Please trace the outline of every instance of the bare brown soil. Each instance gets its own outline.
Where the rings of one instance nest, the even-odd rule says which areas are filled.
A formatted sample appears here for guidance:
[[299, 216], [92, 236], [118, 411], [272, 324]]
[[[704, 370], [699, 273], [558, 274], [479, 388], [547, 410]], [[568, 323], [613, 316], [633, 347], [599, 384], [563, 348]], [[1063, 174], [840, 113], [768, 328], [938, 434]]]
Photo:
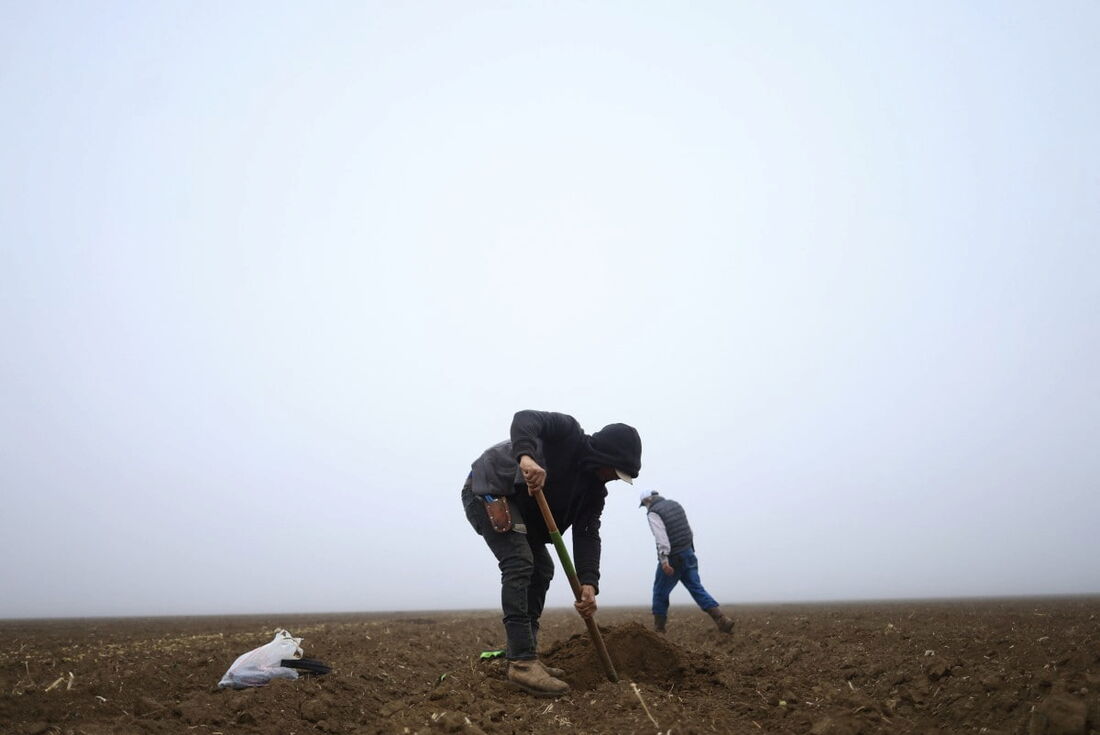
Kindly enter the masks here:
[[[588, 733], [811, 733], [815, 735], [855, 735], [861, 733], [1087, 734], [1100, 732], [1100, 599], [1086, 599], [747, 607], [727, 607], [738, 625], [732, 637], [716, 633], [710, 620], [693, 608], [674, 608], [668, 635], [660, 637], [641, 625], [650, 621], [642, 609], [602, 609], [597, 616], [622, 680], [615, 685], [603, 678], [581, 622], [572, 611], [548, 611], [540, 637], [546, 662], [566, 669], [572, 692], [559, 700], [536, 699], [509, 686], [500, 660], [480, 661], [479, 652], [502, 644], [498, 615], [493, 612], [133, 619], [68, 621], [0, 621], [0, 734], [192, 733]], [[237, 655], [268, 641], [277, 626], [303, 637], [306, 656], [330, 663], [334, 672], [324, 677], [277, 681], [258, 690], [217, 690], [216, 683]]]

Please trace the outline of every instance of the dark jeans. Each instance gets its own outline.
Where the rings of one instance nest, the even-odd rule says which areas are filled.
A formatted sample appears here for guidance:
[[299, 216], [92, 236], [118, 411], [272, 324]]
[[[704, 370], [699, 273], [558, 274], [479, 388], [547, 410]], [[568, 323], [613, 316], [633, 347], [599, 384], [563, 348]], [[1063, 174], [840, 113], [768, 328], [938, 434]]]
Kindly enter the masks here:
[[[537, 637], [546, 594], [554, 572], [554, 565], [546, 544], [530, 544], [526, 534], [515, 530], [500, 534], [492, 529], [481, 497], [472, 494], [469, 479], [462, 491], [462, 501], [467, 518], [473, 528], [484, 540], [496, 558], [501, 572], [501, 602], [504, 626], [507, 638], [506, 659], [519, 660], [536, 658]], [[523, 523], [514, 504], [509, 503], [514, 524]]]
[[693, 551], [689, 550], [670, 555], [669, 562], [675, 571], [671, 576], [664, 573], [662, 566], [658, 563], [653, 589], [652, 614], [666, 617], [669, 606], [669, 595], [678, 582], [682, 582], [700, 608], [705, 611], [719, 606], [718, 602], [709, 595], [703, 586], [699, 577], [697, 557]]

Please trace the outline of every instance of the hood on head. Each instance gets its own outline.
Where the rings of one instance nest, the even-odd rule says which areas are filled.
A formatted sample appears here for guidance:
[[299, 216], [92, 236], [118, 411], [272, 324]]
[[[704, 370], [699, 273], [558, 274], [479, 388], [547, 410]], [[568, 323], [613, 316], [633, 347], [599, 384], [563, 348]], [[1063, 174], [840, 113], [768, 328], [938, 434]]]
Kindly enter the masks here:
[[640, 472], [641, 448], [640, 436], [634, 428], [625, 424], [617, 423], [606, 426], [589, 437], [589, 455], [584, 462], [585, 466], [590, 468], [611, 467], [628, 475], [632, 478], [636, 478]]

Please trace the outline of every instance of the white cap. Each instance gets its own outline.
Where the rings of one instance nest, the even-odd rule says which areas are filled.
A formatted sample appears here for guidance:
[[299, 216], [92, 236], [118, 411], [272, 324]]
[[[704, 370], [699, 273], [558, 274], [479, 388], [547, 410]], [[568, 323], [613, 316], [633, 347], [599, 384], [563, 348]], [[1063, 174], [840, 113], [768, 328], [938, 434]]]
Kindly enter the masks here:
[[658, 495], [658, 491], [645, 490], [640, 493], [639, 498], [639, 507], [643, 506], [646, 500]]
[[633, 485], [633, 478], [626, 473], [620, 470], [616, 469], [615, 471], [619, 479], [627, 483]]

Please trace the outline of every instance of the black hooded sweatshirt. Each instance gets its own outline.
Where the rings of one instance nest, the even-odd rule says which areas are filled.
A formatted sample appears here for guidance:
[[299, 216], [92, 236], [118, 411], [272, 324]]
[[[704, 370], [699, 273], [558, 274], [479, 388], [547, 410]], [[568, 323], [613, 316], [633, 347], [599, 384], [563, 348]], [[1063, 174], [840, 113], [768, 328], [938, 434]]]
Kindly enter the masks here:
[[605, 485], [595, 474], [600, 467], [612, 467], [636, 478], [640, 470], [641, 444], [637, 430], [624, 424], [611, 424], [589, 437], [573, 417], [560, 413], [525, 410], [516, 413], [511, 424], [511, 440], [491, 447], [473, 464], [472, 489], [476, 495], [491, 494], [509, 496], [526, 524], [530, 543], [548, 543], [549, 533], [534, 498], [529, 495], [517, 461], [528, 454], [546, 470], [546, 481], [543, 492], [559, 530], [563, 532], [572, 527], [574, 564], [581, 584], [598, 587], [601, 550], [600, 521], [607, 493]]

